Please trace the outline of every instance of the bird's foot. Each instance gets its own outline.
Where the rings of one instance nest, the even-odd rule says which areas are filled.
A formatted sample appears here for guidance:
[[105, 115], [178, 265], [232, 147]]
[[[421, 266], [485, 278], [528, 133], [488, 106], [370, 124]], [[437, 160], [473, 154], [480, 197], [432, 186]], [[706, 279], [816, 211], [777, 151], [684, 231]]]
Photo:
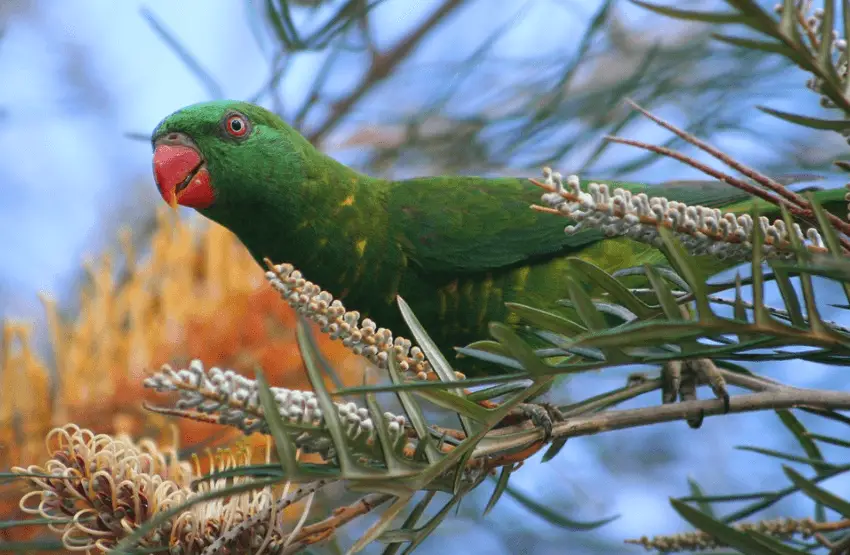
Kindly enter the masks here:
[[543, 443], [546, 444], [550, 442], [552, 438], [553, 424], [564, 420], [564, 416], [556, 406], [547, 402], [541, 402], [539, 403], [523, 403], [518, 405], [517, 408], [524, 417], [530, 420], [536, 426], [542, 427], [544, 431]]
[[[724, 414], [730, 411], [730, 397], [726, 388], [725, 380], [720, 372], [710, 359], [694, 359], [682, 361], [671, 361], [664, 365], [662, 372], [662, 403], [673, 403], [678, 399], [684, 402], [697, 399], [697, 386], [701, 384], [709, 385], [717, 398], [722, 399], [724, 403]], [[697, 416], [688, 418], [687, 423], [691, 428], [696, 429], [700, 427], [704, 419], [704, 411]]]

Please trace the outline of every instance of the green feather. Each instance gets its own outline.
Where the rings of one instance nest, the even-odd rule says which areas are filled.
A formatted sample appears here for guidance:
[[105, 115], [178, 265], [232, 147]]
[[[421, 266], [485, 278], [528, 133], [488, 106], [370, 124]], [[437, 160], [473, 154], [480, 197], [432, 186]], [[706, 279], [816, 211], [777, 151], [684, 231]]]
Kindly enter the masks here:
[[[394, 181], [374, 178], [350, 169], [317, 150], [297, 132], [270, 111], [244, 102], [220, 101], [189, 106], [167, 117], [153, 132], [153, 141], [177, 131], [192, 139], [206, 162], [215, 196], [214, 204], [199, 212], [233, 231], [261, 265], [265, 256], [277, 263], [289, 262], [352, 309], [401, 335], [407, 335], [394, 298], [400, 293], [447, 356], [451, 349], [485, 337], [489, 320], [512, 321], [503, 303], [519, 302], [543, 308], [566, 296], [567, 256], [578, 256], [609, 271], [664, 259], [653, 247], [622, 238], [604, 240], [601, 233], [592, 229], [569, 235], [563, 232], [567, 219], [531, 210], [529, 205], [540, 202], [541, 190], [523, 178], [433, 177]], [[752, 207], [752, 199], [743, 191], [715, 181], [650, 186], [636, 183], [610, 182], [612, 186], [688, 203], [744, 212]], [[251, 132], [241, 140], [228, 136], [221, 121], [235, 111], [251, 121]], [[707, 277], [729, 266], [711, 258], [700, 264]], [[838, 207], [843, 201], [843, 191], [818, 192], [819, 198]], [[761, 202], [763, 215], [776, 215], [776, 207]]]

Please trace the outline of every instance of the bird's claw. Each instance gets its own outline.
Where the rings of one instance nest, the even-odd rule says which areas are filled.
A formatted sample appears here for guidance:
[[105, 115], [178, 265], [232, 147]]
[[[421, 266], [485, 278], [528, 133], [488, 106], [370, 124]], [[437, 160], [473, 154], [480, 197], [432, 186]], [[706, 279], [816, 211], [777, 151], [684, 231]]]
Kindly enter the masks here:
[[[702, 383], [709, 385], [716, 397], [723, 401], [725, 415], [730, 409], [730, 399], [724, 378], [710, 359], [694, 359], [683, 361], [671, 361], [664, 365], [662, 372], [662, 403], [674, 403], [677, 398], [682, 401], [697, 400], [697, 386]], [[701, 426], [705, 415], [704, 410], [697, 416], [687, 418], [687, 424], [695, 430]]]
[[548, 444], [552, 438], [553, 424], [564, 420], [564, 416], [556, 406], [547, 402], [542, 402], [538, 403], [522, 403], [516, 408], [536, 426], [542, 427], [544, 432], [543, 444]]

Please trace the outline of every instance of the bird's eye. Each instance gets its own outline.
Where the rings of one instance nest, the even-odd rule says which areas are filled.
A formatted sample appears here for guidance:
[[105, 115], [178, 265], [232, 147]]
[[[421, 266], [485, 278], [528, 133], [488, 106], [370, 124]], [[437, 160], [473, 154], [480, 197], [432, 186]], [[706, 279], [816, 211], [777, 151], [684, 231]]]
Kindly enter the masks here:
[[228, 133], [233, 136], [239, 138], [245, 136], [249, 128], [248, 122], [244, 116], [236, 114], [228, 116], [225, 122], [225, 127]]

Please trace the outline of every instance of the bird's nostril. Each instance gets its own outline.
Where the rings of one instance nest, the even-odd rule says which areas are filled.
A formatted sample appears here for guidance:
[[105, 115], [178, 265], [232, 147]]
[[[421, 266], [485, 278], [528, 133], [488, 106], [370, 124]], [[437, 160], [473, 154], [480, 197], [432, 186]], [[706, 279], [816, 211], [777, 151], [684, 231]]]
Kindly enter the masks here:
[[168, 139], [173, 141], [177, 141], [179, 139], [179, 135], [176, 133], [171, 133], [168, 135]]

